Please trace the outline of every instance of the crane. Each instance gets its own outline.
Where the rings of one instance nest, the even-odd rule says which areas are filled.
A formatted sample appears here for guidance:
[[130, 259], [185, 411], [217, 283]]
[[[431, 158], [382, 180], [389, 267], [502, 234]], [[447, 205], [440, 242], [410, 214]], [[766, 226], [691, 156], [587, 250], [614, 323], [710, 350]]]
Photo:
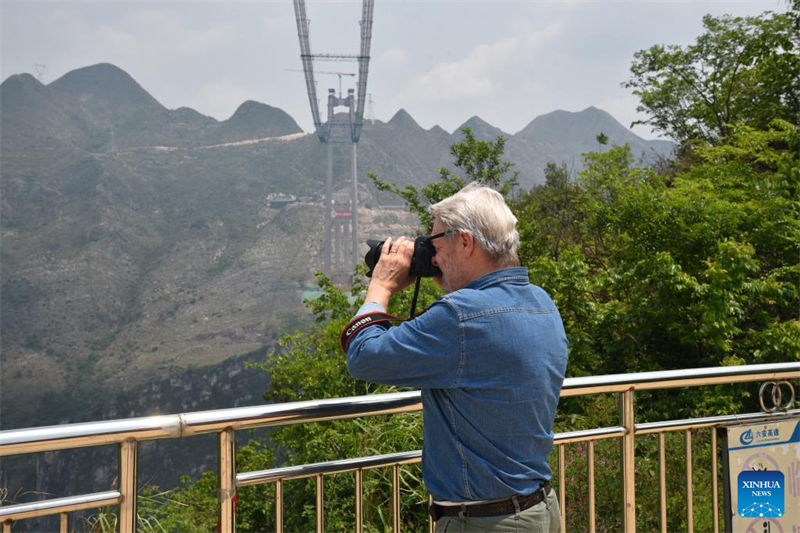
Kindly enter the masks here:
[[[342, 76], [346, 76], [355, 77], [356, 73], [345, 72], [331, 71], [315, 71], [316, 74], [320, 74], [337, 75], [339, 78], [339, 98], [341, 98], [342, 92]], [[301, 69], [284, 69], [285, 71], [298, 72], [306, 72]]]

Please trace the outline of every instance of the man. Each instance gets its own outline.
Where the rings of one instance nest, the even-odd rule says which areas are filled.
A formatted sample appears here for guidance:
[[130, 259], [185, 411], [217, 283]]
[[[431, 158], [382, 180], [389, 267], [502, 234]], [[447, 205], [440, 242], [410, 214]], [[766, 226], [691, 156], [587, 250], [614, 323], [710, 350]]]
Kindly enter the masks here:
[[394, 328], [383, 319], [391, 296], [415, 281], [409, 275], [415, 241], [403, 237], [385, 242], [370, 283], [364, 304], [347, 329], [351, 334], [346, 347], [348, 368], [353, 376], [368, 381], [421, 388], [423, 407], [423, 480], [434, 501], [430, 511], [436, 522], [436, 531], [560, 531], [559, 504], [549, 482], [552, 473], [546, 461], [553, 444], [552, 426], [567, 363], [567, 341], [560, 316], [550, 297], [540, 288], [530, 284], [526, 268], [520, 268], [516, 250], [519, 242], [516, 219], [497, 191], [472, 183], [454, 195], [430, 207], [434, 220], [432, 242], [435, 249], [433, 264], [441, 269], [441, 276], [434, 278], [446, 294], [419, 316]]

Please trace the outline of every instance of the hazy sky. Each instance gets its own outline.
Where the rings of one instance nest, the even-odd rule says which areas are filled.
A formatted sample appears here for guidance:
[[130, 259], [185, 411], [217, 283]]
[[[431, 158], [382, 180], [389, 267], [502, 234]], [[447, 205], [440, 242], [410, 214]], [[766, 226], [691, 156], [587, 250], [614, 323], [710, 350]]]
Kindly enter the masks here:
[[[701, 33], [703, 14], [755, 15], [767, 11], [786, 11], [786, 3], [778, 0], [741, 2], [637, 1], [394, 1], [376, 0], [368, 90], [373, 95], [375, 119], [386, 120], [403, 107], [426, 129], [438, 124], [451, 132], [474, 114], [513, 135], [537, 116], [558, 109], [578, 111], [592, 105], [608, 111], [627, 127], [636, 117], [636, 98], [619, 84], [627, 79], [634, 52], [655, 44], [688, 44]], [[42, 78], [48, 84], [72, 69], [110, 61], [130, 74], [161, 103], [170, 108], [188, 106], [220, 120], [228, 118], [243, 101], [250, 99], [276, 106], [288, 112], [308, 132], [313, 127], [302, 73], [284, 70], [302, 68], [292, 0], [236, 2], [161, 1], [117, 2], [12, 2], [3, 0], [0, 6], [2, 45], [2, 79], [24, 71], [36, 75], [34, 64], [47, 65]], [[355, 53], [359, 52], [361, 1], [306, 2], [313, 53]], [[356, 63], [316, 63], [316, 70], [356, 72]], [[327, 88], [338, 86], [337, 75], [318, 75], [318, 94], [324, 97]], [[642, 137], [654, 138], [648, 129], [633, 128]], [[345, 86], [354, 86], [355, 79], [347, 76]]]

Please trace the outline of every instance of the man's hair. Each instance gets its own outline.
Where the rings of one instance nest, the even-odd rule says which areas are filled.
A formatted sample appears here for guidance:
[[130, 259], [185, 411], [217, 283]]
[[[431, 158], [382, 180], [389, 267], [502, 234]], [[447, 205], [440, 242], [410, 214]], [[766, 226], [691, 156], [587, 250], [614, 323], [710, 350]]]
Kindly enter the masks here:
[[453, 229], [470, 233], [482, 249], [498, 264], [506, 266], [517, 266], [519, 262], [517, 251], [519, 243], [519, 234], [516, 228], [517, 219], [513, 214], [500, 193], [477, 182], [472, 182], [453, 195], [429, 207], [431, 216], [440, 220], [446, 229]]

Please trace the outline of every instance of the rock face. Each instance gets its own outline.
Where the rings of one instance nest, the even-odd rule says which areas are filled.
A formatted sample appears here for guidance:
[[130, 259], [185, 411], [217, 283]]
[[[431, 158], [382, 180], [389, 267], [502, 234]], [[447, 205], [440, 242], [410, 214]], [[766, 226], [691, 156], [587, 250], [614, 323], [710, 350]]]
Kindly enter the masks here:
[[[326, 171], [325, 149], [314, 135], [305, 135], [291, 117], [279, 109], [253, 101], [244, 102], [228, 120], [219, 122], [188, 108], [166, 109], [122, 69], [106, 63], [75, 70], [46, 86], [27, 74], [11, 76], [0, 85], [0, 229], [1, 233], [0, 306], [2, 423], [4, 428], [66, 422], [90, 411], [103, 399], [84, 392], [95, 387], [126, 391], [197, 366], [208, 366], [274, 343], [276, 337], [304, 315], [302, 293], [313, 285], [313, 272], [322, 268], [323, 208], [321, 199]], [[640, 140], [603, 111], [591, 108], [578, 113], [559, 111], [535, 119], [521, 132], [507, 137], [507, 155], [517, 166], [523, 188], [541, 182], [545, 163], [552, 160], [579, 171], [580, 152], [598, 149], [596, 134], [605, 133], [613, 143], [629, 143], [635, 154], [645, 157], [669, 152], [670, 143]], [[367, 171], [394, 183], [423, 185], [435, 178], [437, 167], [452, 167], [451, 144], [463, 136], [435, 127], [425, 130], [403, 109], [390, 120], [365, 123], [359, 147], [358, 178], [363, 185]], [[415, 221], [392, 210], [391, 217], [377, 206], [399, 200], [365, 187], [363, 236], [413, 234]], [[349, 145], [334, 145], [334, 186], [344, 187], [352, 174]], [[505, 133], [475, 116], [465, 123], [479, 139], [490, 140]], [[278, 192], [311, 199], [272, 210], [267, 197]]]

